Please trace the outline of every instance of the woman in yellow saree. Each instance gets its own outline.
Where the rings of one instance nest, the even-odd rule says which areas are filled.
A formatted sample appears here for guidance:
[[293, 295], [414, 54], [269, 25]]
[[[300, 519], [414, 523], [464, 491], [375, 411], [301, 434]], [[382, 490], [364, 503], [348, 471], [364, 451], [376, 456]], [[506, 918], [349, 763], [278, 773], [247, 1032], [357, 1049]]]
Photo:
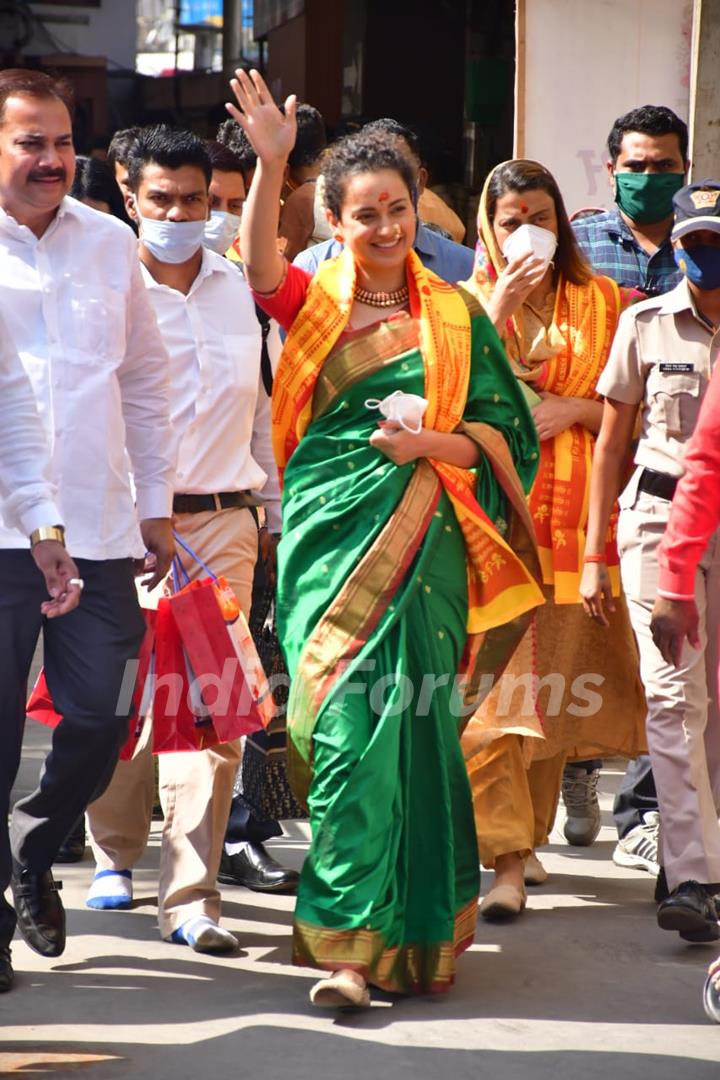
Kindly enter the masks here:
[[[525, 905], [525, 884], [538, 884], [548, 876], [533, 851], [546, 842], [555, 818], [565, 760], [617, 755], [632, 757], [644, 750], [645, 703], [638, 671], [637, 652], [620, 586], [614, 520], [607, 536], [606, 556], [617, 601], [610, 635], [583, 617], [579, 585], [583, 564], [592, 453], [603, 409], [594, 388], [606, 362], [621, 310], [634, 296], [607, 277], [593, 276], [576, 245], [557, 184], [546, 168], [534, 161], [516, 160], [499, 164], [486, 179], [479, 207], [476, 271], [466, 287], [482, 300], [505, 345], [512, 366], [531, 403], [541, 447], [539, 471], [528, 499], [538, 542], [546, 601], [507, 667], [505, 688], [495, 689], [465, 729], [463, 740], [472, 786], [482, 865], [495, 870], [495, 884], [483, 901], [481, 913], [488, 918], [506, 918], [520, 914]], [[545, 686], [535, 694], [527, 679], [540, 677]], [[506, 693], [513, 677], [527, 693]]]
[[[412, 167], [392, 137], [356, 135], [335, 146], [323, 166], [330, 223], [346, 245], [341, 256], [324, 264], [314, 279], [281, 259], [276, 249], [277, 211], [285, 161], [294, 139], [294, 97], [280, 114], [259, 74], [238, 72], [233, 87], [240, 108], [227, 107], [246, 131], [258, 155], [258, 167], [243, 214], [242, 247], [247, 275], [258, 301], [289, 330], [273, 388], [273, 440], [283, 484], [283, 534], [278, 553], [278, 627], [292, 681], [288, 713], [289, 772], [295, 792], [309, 807], [312, 841], [300, 880], [294, 926], [294, 961], [332, 973], [312, 988], [311, 1000], [319, 1006], [367, 1005], [367, 984], [403, 992], [444, 992], [454, 980], [455, 957], [473, 941], [480, 880], [469, 785], [459, 742], [461, 700], [477, 691], [479, 676], [502, 667], [541, 598], [524, 494], [534, 475], [538, 451], [528, 410], [492, 326], [477, 304], [424, 269], [412, 249], [416, 224]], [[468, 675], [467, 693], [453, 692], [460, 671]]]

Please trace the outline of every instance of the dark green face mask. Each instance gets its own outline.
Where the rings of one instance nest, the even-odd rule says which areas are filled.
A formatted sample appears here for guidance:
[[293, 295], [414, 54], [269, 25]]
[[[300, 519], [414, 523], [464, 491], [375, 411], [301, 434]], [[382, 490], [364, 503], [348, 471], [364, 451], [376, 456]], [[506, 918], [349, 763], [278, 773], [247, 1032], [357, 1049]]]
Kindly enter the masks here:
[[614, 176], [616, 184], [615, 200], [620, 209], [634, 222], [641, 224], [651, 224], [659, 222], [673, 214], [672, 196], [685, 184], [684, 174], [674, 173], [650, 173], [616, 172]]

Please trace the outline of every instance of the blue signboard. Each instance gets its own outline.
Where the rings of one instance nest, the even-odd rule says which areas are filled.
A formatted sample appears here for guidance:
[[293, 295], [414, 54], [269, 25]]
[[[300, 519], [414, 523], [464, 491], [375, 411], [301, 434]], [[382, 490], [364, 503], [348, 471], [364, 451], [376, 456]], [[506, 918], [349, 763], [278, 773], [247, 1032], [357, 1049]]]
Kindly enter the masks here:
[[210, 26], [221, 27], [223, 19], [223, 0], [181, 0], [180, 7], [180, 13], [178, 22], [180, 26], [200, 26], [206, 23]]

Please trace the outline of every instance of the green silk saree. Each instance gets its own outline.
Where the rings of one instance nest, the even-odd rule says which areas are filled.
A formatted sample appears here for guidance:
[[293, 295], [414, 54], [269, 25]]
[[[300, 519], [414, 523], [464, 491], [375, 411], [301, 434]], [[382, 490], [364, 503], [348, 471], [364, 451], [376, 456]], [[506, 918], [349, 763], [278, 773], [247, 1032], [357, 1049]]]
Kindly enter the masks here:
[[[447, 990], [454, 979], [455, 957], [473, 941], [479, 885], [479, 866], [469, 784], [459, 740], [460, 719], [453, 684], [467, 640], [468, 595], [464, 540], [451, 503], [428, 460], [397, 466], [368, 443], [379, 416], [365, 405], [366, 399], [380, 399], [397, 390], [424, 395], [424, 369], [418, 321], [405, 315], [342, 338], [324, 362], [315, 387], [310, 424], [287, 464], [284, 477], [283, 534], [278, 553], [277, 623], [292, 682], [288, 714], [288, 759], [291, 784], [309, 809], [312, 839], [300, 881], [294, 925], [294, 962], [324, 969], [352, 968], [384, 990], [421, 993]], [[463, 425], [488, 424], [504, 436], [525, 490], [532, 484], [539, 456], [534, 425], [496, 333], [484, 314], [471, 299], [472, 364]], [[508, 517], [506, 498], [485, 455], [477, 466], [477, 500], [502, 532]]]

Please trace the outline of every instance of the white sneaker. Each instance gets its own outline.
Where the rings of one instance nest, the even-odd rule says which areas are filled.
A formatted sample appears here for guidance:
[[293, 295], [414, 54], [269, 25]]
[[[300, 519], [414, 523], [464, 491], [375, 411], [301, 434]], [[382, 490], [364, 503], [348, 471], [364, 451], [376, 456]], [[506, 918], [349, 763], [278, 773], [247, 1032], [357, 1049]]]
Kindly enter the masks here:
[[643, 823], [630, 830], [617, 844], [613, 853], [613, 862], [618, 866], [646, 871], [656, 876], [660, 869], [658, 857], [660, 819], [658, 811], [649, 811], [644, 816]]

